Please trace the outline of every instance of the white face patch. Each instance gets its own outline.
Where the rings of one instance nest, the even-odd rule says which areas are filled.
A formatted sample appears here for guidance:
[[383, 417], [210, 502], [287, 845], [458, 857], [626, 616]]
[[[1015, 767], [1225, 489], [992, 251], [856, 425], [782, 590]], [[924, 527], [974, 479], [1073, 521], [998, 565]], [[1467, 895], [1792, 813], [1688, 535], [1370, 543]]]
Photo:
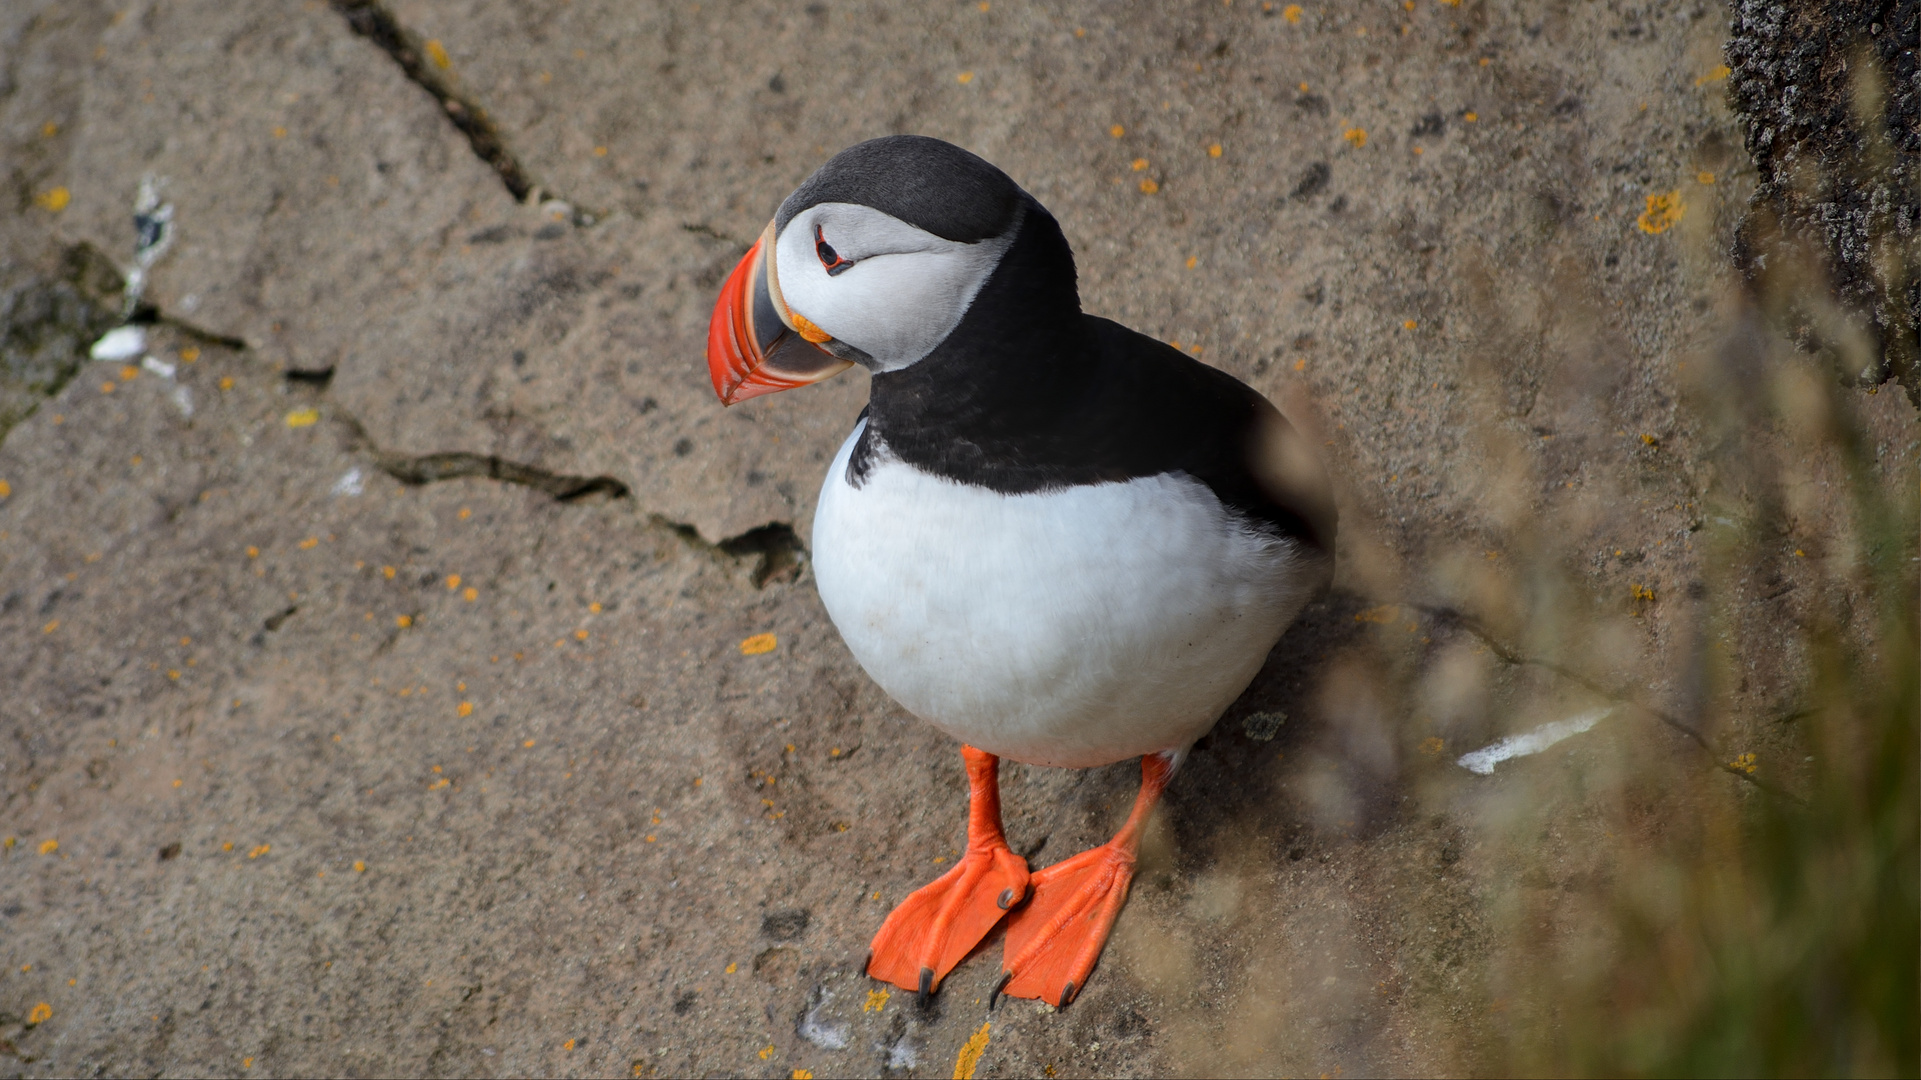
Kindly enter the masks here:
[[[788, 309], [837, 339], [872, 356], [877, 372], [900, 370], [928, 355], [955, 328], [1011, 243], [1019, 223], [1007, 235], [971, 244], [948, 241], [867, 206], [826, 202], [795, 215], [775, 241], [775, 265], [780, 291]], [[816, 249], [821, 239], [851, 265], [831, 276]]]

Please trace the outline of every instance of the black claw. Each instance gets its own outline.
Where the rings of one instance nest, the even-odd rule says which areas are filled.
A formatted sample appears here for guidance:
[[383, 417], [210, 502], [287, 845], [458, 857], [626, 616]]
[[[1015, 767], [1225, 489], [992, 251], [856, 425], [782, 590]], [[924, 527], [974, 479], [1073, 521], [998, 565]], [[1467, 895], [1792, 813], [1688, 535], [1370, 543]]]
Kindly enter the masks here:
[[998, 905], [1002, 910], [1006, 910], [1010, 908], [1014, 900], [1014, 890], [1010, 887], [1002, 891], [998, 898]]
[[918, 1003], [923, 1009], [929, 1004], [933, 990], [934, 973], [931, 968], [922, 967], [919, 974]]
[[998, 1000], [1005, 988], [1015, 975], [1011, 972], [1005, 972], [990, 995], [990, 1012], [994, 1011], [997, 1006]]
[[1065, 985], [1061, 996], [1060, 1007], [1065, 1007], [1071, 1002], [1075, 994], [1076, 987], [1074, 982], [1070, 980]]
[[866, 956], [861, 969], [864, 976], [867, 975], [871, 968], [871, 964], [873, 959], [873, 954], [871, 949]]

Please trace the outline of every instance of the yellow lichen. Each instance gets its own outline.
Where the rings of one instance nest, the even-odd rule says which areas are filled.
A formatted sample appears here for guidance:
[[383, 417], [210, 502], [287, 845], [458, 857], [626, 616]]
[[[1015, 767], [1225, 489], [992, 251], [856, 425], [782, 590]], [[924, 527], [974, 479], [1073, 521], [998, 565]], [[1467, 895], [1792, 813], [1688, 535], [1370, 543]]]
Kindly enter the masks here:
[[303, 408], [288, 412], [285, 417], [285, 423], [290, 429], [308, 427], [318, 422], [319, 414], [317, 410], [310, 408]]
[[39, 847], [39, 853], [43, 855], [51, 854], [57, 851], [59, 845], [57, 839], [50, 838], [44, 841]]
[[27, 1020], [28, 1026], [36, 1026], [49, 1020], [52, 1015], [52, 1009], [50, 1003], [44, 1002], [39, 1002], [30, 1010]]
[[1347, 128], [1343, 133], [1343, 138], [1357, 148], [1365, 147], [1368, 135], [1364, 129], [1357, 127]]
[[35, 203], [50, 212], [57, 213], [65, 209], [71, 198], [69, 190], [63, 186], [59, 186], [35, 196]]
[[436, 66], [444, 70], [451, 68], [451, 58], [440, 41], [436, 39], [429, 39], [424, 44], [425, 50], [432, 61]]
[[749, 637], [741, 641], [738, 647], [741, 654], [748, 656], [765, 654], [774, 651], [777, 647], [778, 643], [776, 635], [769, 633], [761, 633]]
[[863, 1006], [863, 1012], [874, 1012], [884, 1010], [885, 1006], [891, 995], [890, 991], [884, 989], [868, 991], [866, 1001]]
[[980, 1060], [990, 1041], [989, 1033], [991, 1026], [991, 1022], [983, 1024], [964, 1044], [957, 1057], [954, 1070], [954, 1080], [972, 1080], [978, 1067]]
[[1650, 235], [1663, 233], [1671, 228], [1682, 219], [1685, 210], [1680, 191], [1676, 189], [1667, 193], [1647, 195], [1644, 211], [1637, 217], [1636, 224], [1641, 231]]
[[1303, 9], [1298, 5], [1289, 4], [1282, 10], [1282, 17], [1288, 22], [1292, 24], [1298, 24], [1302, 18]]

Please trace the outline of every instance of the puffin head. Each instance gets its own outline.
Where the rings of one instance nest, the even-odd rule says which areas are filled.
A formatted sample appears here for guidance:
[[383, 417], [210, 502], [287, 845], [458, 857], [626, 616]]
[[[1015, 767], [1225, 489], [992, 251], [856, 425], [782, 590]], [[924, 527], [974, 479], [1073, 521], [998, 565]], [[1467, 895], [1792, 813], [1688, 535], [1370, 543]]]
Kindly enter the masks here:
[[714, 385], [723, 405], [820, 381], [858, 363], [876, 374], [902, 370], [928, 355], [956, 328], [1016, 237], [1032, 201], [1008, 176], [976, 155], [940, 140], [922, 136], [890, 136], [857, 144], [834, 156], [792, 193], [726, 281], [710, 321], [707, 356]]

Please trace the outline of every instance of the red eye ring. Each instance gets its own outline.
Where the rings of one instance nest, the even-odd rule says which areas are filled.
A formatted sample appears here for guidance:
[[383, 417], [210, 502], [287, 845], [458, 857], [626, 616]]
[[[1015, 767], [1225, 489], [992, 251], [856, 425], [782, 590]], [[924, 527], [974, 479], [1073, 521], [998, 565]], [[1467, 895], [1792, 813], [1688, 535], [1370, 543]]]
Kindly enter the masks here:
[[852, 266], [854, 262], [841, 257], [824, 238], [821, 227], [818, 223], [815, 228], [816, 236], [816, 254], [829, 275], [835, 276]]

